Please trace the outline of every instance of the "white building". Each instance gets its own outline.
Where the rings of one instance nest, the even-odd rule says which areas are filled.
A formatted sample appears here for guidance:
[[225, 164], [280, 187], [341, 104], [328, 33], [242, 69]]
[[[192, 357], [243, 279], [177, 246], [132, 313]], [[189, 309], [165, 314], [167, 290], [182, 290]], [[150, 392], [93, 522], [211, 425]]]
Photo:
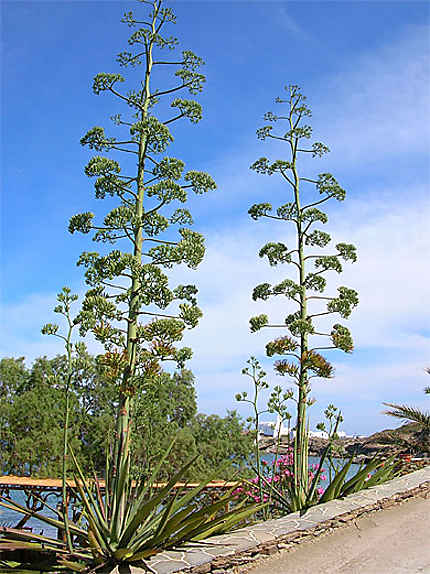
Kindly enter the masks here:
[[281, 420], [278, 415], [276, 422], [274, 421], [260, 422], [258, 426], [258, 430], [259, 436], [277, 437], [280, 430], [280, 436], [284, 436], [288, 435], [289, 430], [286, 426], [281, 424]]
[[328, 433], [324, 431], [309, 431], [309, 437], [313, 437], [317, 438], [328, 439]]
[[[319, 438], [328, 439], [329, 436], [327, 432], [323, 431], [309, 431], [309, 436], [312, 437]], [[338, 431], [336, 435], [340, 438], [347, 438], [347, 434], [343, 431]]]
[[[295, 435], [295, 430], [289, 430], [287, 426], [282, 425], [280, 420], [278, 416], [277, 422], [271, 421], [260, 422], [258, 426], [258, 431], [259, 437], [277, 437], [280, 428], [280, 436], [286, 436], [290, 433], [290, 439], [294, 439]], [[309, 431], [309, 437], [312, 437], [324, 439], [328, 439], [328, 433], [324, 431]], [[337, 434], [339, 438], [347, 438], [348, 435], [343, 431], [338, 431]]]
[[264, 436], [273, 437], [274, 435], [274, 428], [276, 423], [268, 421], [264, 422], [260, 422], [258, 426], [258, 433], [260, 436]]

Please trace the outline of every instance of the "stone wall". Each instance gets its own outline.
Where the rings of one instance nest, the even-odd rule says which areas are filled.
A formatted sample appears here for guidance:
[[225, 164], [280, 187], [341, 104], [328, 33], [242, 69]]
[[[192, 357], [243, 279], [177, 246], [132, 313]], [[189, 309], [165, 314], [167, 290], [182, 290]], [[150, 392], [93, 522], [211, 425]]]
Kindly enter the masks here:
[[[163, 552], [153, 557], [147, 564], [154, 574], [215, 574], [238, 573], [246, 570], [246, 566], [268, 555], [272, 555], [349, 523], [358, 517], [396, 505], [409, 498], [421, 496], [430, 498], [430, 466], [380, 485], [372, 487], [346, 497], [313, 507], [302, 516], [298, 512], [279, 519], [258, 523], [223, 536], [216, 536], [201, 544], [187, 547], [188, 550]], [[131, 568], [133, 574], [144, 573], [143, 569]]]

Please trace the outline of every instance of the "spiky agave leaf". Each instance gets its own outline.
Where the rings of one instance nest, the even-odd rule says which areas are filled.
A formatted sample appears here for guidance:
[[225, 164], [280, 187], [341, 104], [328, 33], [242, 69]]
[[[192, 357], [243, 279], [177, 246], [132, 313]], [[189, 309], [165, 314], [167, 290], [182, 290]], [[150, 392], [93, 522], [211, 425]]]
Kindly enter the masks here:
[[6, 527], [1, 527], [0, 534], [0, 552], [1, 556], [0, 567], [0, 572], [18, 572], [22, 574], [26, 572], [53, 572], [69, 571], [83, 572], [91, 559], [91, 555], [80, 551], [69, 552], [64, 542], [55, 538], [39, 535], [34, 533]]

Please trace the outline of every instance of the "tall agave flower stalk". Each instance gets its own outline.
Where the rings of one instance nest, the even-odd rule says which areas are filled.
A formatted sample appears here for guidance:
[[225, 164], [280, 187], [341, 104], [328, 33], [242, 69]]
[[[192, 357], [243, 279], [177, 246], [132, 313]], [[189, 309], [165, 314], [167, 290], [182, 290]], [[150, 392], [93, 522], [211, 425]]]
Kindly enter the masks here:
[[[72, 540], [69, 523], [68, 512], [67, 481], [69, 449], [69, 430], [70, 408], [70, 393], [72, 381], [74, 359], [73, 354], [74, 346], [72, 340], [73, 329], [77, 326], [77, 322], [71, 316], [71, 306], [78, 298], [77, 294], [72, 294], [68, 287], [63, 287], [62, 291], [57, 295], [58, 305], [54, 308], [54, 312], [63, 315], [66, 321], [66, 330], [65, 334], [60, 334], [58, 324], [47, 323], [43, 326], [41, 332], [46, 335], [52, 335], [60, 339], [64, 342], [66, 353], [66, 370], [63, 383], [65, 403], [64, 412], [63, 441], [62, 468], [62, 507], [64, 515], [64, 529], [68, 551], [72, 552]], [[82, 350], [82, 343], [77, 343], [77, 350]]]
[[[248, 212], [254, 220], [261, 218], [294, 224], [296, 238], [295, 245], [289, 248], [282, 242], [270, 242], [263, 246], [259, 253], [260, 258], [266, 256], [271, 267], [289, 263], [295, 270], [295, 280], [288, 278], [275, 285], [264, 283], [257, 286], [253, 292], [253, 300], [266, 300], [272, 296], [282, 296], [297, 308], [279, 322], [270, 322], [268, 316], [264, 314], [251, 318], [250, 325], [253, 332], [267, 327], [285, 330], [290, 333], [267, 343], [266, 354], [270, 357], [277, 355], [284, 357], [274, 363], [277, 374], [291, 378], [297, 389], [297, 410], [294, 449], [294, 483], [298, 508], [304, 506], [308, 487], [308, 437], [309, 423], [307, 409], [313, 401], [310, 396], [312, 377], [330, 378], [333, 374], [333, 366], [317, 351], [331, 349], [340, 349], [348, 353], [354, 348], [349, 330], [338, 322], [328, 331], [319, 331], [314, 324], [316, 318], [332, 314], [347, 318], [358, 303], [358, 296], [355, 290], [345, 287], [339, 287], [337, 296], [324, 296], [326, 285], [325, 274], [342, 271], [341, 260], [356, 262], [356, 248], [352, 244], [338, 243], [331, 254], [316, 253], [314, 248], [325, 248], [331, 241], [330, 235], [322, 230], [313, 228], [316, 224], [325, 225], [328, 219], [326, 214], [316, 207], [332, 199], [344, 201], [346, 193], [330, 173], [321, 173], [315, 177], [299, 174], [299, 160], [301, 156], [320, 157], [329, 151], [328, 147], [319, 141], [309, 146], [305, 143], [312, 135], [311, 127], [302, 121], [312, 113], [297, 85], [286, 86], [287, 99], [276, 98], [276, 102], [284, 108], [279, 115], [270, 112], [265, 115], [265, 120], [271, 123], [256, 131], [261, 140], [274, 140], [286, 145], [288, 157], [271, 162], [265, 156], [259, 159], [250, 167], [258, 173], [271, 176], [277, 173], [286, 185], [290, 201], [279, 206], [276, 210], [267, 202], [253, 205]], [[274, 124], [286, 124], [286, 131], [274, 132]], [[313, 186], [318, 194], [313, 200], [310, 196], [309, 186]], [[314, 344], [315, 336], [324, 338], [323, 344]], [[326, 304], [326, 309], [318, 310], [315, 306], [322, 303]]]
[[[190, 51], [185, 50], [171, 57], [163, 58], [159, 51], [176, 51], [178, 39], [164, 34], [165, 25], [176, 23], [172, 9], [163, 7], [162, 0], [140, 1], [149, 7], [149, 13], [137, 19], [131, 11], [125, 14], [123, 20], [133, 31], [128, 42], [130, 48], [117, 56], [117, 63], [124, 69], [140, 70], [138, 85], [133, 87], [121, 73], [100, 73], [94, 77], [93, 92], [97, 95], [110, 94], [125, 111], [110, 118], [122, 133], [119, 138], [108, 136], [102, 127], [92, 127], [81, 140], [82, 145], [123, 158], [123, 166], [115, 159], [98, 155], [91, 158], [85, 169], [87, 176], [95, 178], [95, 194], [98, 199], [115, 198], [118, 203], [98, 224], [93, 213], [86, 212], [71, 217], [69, 232], [92, 233], [95, 242], [128, 244], [128, 250], [115, 249], [104, 255], [97, 252], [83, 252], [77, 264], [86, 267], [86, 282], [90, 287], [85, 297], [79, 319], [81, 335], [91, 332], [105, 346], [106, 352], [100, 359], [105, 368], [105, 376], [119, 383], [119, 395], [112, 486], [122, 481], [129, 471], [133, 400], [137, 387], [159, 372], [161, 361], [172, 361], [181, 367], [192, 354], [189, 348], [177, 348], [185, 329], [195, 327], [201, 315], [195, 296], [197, 292], [195, 285], [181, 285], [171, 288], [165, 270], [178, 263], [195, 269], [204, 257], [204, 238], [190, 228], [193, 222], [190, 212], [182, 207], [174, 207], [175, 203], [185, 204], [189, 190], [202, 194], [217, 187], [207, 173], [190, 170], [184, 173], [185, 162], [164, 153], [174, 139], [169, 126], [185, 118], [195, 124], [202, 118], [202, 107], [194, 100], [178, 98], [178, 93], [185, 91], [196, 95], [202, 90], [205, 78], [198, 70], [204, 62]], [[166, 86], [154, 85], [154, 70], [175, 70]], [[124, 516], [127, 509], [124, 495], [115, 511]], [[172, 232], [173, 226], [179, 226], [179, 237]]]
[[[73, 455], [75, 481], [84, 521], [78, 523], [68, 520], [65, 512], [53, 509], [58, 518], [29, 514], [60, 529], [68, 521], [68, 536], [76, 544], [71, 553], [71, 544], [0, 527], [0, 540], [5, 551], [31, 550], [46, 570], [49, 564], [83, 572], [124, 563], [141, 564], [158, 552], [232, 529], [257, 511], [260, 507], [239, 505], [224, 511], [235, 499], [230, 491], [210, 505], [198, 502], [205, 484], [186, 492], [175, 489], [175, 483], [184, 479], [195, 458], [187, 463], [164, 487], [157, 489], [155, 483], [169, 450], [148, 477], [144, 476], [133, 482], [130, 470], [130, 444], [133, 402], [137, 387], [161, 371], [161, 361], [172, 361], [181, 367], [191, 356], [191, 349], [177, 347], [186, 328], [196, 327], [201, 314], [196, 299], [197, 288], [193, 285], [181, 285], [171, 288], [165, 270], [178, 263], [195, 269], [204, 257], [204, 238], [190, 228], [193, 222], [190, 212], [174, 203], [185, 204], [189, 190], [202, 194], [217, 187], [209, 174], [192, 170], [184, 172], [185, 163], [164, 153], [173, 139], [169, 125], [185, 118], [196, 124], [202, 117], [201, 106], [193, 100], [177, 98], [180, 91], [196, 94], [202, 90], [205, 78], [199, 71], [202, 60], [189, 51], [183, 51], [175, 57], [165, 59], [158, 54], [160, 50], [176, 50], [177, 39], [164, 34], [165, 25], [176, 22], [172, 10], [162, 7], [162, 0], [140, 1], [149, 7], [149, 13], [138, 19], [129, 11], [122, 20], [134, 30], [129, 39], [129, 49], [117, 55], [117, 63], [124, 68], [143, 69], [137, 87], [119, 88], [127, 79], [119, 73], [100, 73], [93, 79], [94, 94], [110, 94], [126, 111], [111, 118], [123, 135], [119, 138], [108, 136], [102, 127], [92, 127], [80, 142], [93, 150], [125, 157], [122, 167], [116, 159], [97, 155], [91, 158], [85, 169], [87, 176], [95, 178], [95, 198], [117, 200], [117, 205], [98, 223], [90, 211], [71, 217], [69, 232], [92, 233], [94, 241], [104, 244], [128, 243], [128, 250], [115, 249], [107, 253], [83, 252], [77, 264], [86, 267], [86, 282], [90, 288], [84, 298], [81, 311], [76, 319], [83, 337], [90, 331], [107, 351], [98, 357], [105, 376], [118, 383], [117, 433], [113, 455], [107, 455], [104, 496], [97, 477], [91, 485]], [[159, 67], [164, 70], [173, 67], [175, 71], [168, 86], [153, 86], [153, 71]], [[0, 506], [28, 514], [26, 508], [1, 496]], [[46, 327], [46, 333], [56, 334], [56, 326]], [[178, 226], [179, 237], [172, 232], [172, 226]], [[67, 423], [64, 443], [67, 447]]]

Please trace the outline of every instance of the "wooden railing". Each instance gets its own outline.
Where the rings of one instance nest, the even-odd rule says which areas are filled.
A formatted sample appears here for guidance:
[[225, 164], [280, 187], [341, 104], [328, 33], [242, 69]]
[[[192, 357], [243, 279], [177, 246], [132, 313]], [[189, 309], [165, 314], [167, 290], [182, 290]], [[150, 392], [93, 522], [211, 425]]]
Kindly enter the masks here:
[[[40, 478], [9, 476], [0, 476], [0, 490], [3, 489], [8, 488], [16, 490], [22, 490], [28, 488], [39, 488], [52, 491], [61, 490], [62, 486], [62, 482], [61, 479]], [[212, 481], [205, 486], [205, 489], [211, 489], [215, 488], [220, 489], [227, 489], [238, 485], [238, 482], [220, 481]], [[175, 484], [174, 488], [195, 488], [200, 483], [182, 483], [184, 482]], [[73, 488], [76, 486], [74, 480], [68, 480], [67, 483], [68, 487]], [[162, 488], [166, 483], [156, 483], [152, 486], [156, 488]], [[100, 479], [99, 484], [102, 489], [105, 485], [104, 480]]]
[[[48, 503], [48, 497], [55, 496], [56, 500], [54, 504], [50, 503], [49, 504], [58, 508], [62, 506], [61, 499], [62, 483], [61, 479], [41, 478], [10, 476], [0, 476], [0, 500], [4, 497], [13, 499], [13, 491], [21, 491], [25, 497], [22, 503], [29, 512], [41, 512]], [[224, 491], [239, 485], [239, 482], [219, 481], [213, 481], [205, 485], [202, 494], [208, 496], [212, 500], [216, 499]], [[76, 499], [75, 482], [72, 480], [67, 480], [67, 506], [73, 519], [75, 514], [74, 502]], [[23, 514], [19, 521], [13, 527], [20, 529], [24, 528], [31, 516], [30, 514]], [[186, 483], [182, 482], [175, 484], [174, 488], [195, 488], [200, 483]], [[103, 491], [105, 487], [104, 479], [98, 480], [99, 488]], [[162, 488], [166, 483], [155, 483], [152, 488]], [[58, 536], [62, 536], [62, 532], [58, 532]], [[90, 479], [90, 483], [95, 481]]]

